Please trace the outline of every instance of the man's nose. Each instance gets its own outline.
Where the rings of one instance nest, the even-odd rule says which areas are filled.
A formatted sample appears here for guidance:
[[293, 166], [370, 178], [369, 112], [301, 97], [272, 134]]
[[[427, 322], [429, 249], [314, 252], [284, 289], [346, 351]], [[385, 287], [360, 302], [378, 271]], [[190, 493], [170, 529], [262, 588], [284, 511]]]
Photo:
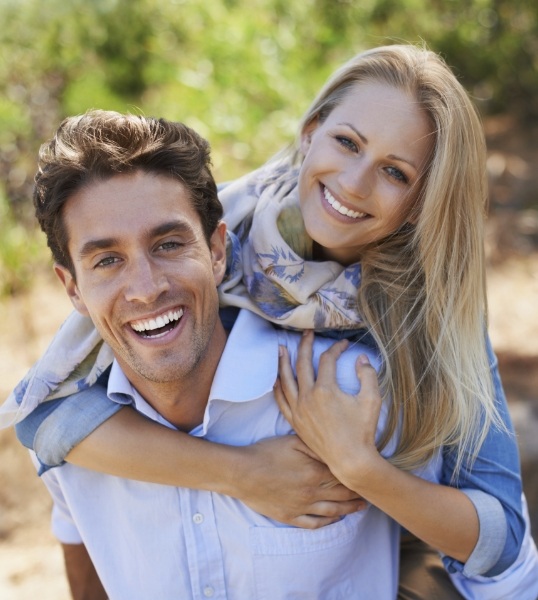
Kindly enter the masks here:
[[169, 289], [169, 281], [167, 275], [160, 269], [147, 257], [143, 257], [136, 260], [131, 261], [130, 267], [125, 274], [128, 279], [125, 285], [125, 297], [127, 301], [134, 302], [139, 302], [147, 304], [151, 303], [158, 299], [160, 295]]

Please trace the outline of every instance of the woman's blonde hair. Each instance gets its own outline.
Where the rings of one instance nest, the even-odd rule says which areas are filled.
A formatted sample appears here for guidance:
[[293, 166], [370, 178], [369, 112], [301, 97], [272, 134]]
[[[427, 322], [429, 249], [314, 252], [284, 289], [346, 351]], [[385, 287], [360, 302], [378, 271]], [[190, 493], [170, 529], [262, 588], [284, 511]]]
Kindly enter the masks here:
[[[457, 473], [462, 465], [470, 466], [490, 426], [502, 426], [496, 409], [485, 340], [487, 315], [483, 231], [487, 207], [486, 150], [482, 126], [476, 111], [464, 89], [442, 59], [431, 51], [410, 45], [392, 45], [373, 49], [357, 55], [333, 74], [302, 119], [300, 132], [316, 120], [323, 121], [358, 82], [371, 81], [386, 83], [402, 90], [417, 102], [428, 116], [434, 140], [431, 156], [422, 176], [418, 198], [412, 210], [414, 225], [405, 225], [388, 237], [367, 247], [361, 257], [363, 276], [359, 292], [360, 309], [384, 359], [381, 381], [383, 393], [392, 397], [390, 416], [381, 447], [400, 429], [399, 442], [391, 462], [405, 469], [412, 469], [425, 463], [440, 446], [453, 447]], [[294, 158], [301, 158], [298, 142]]]

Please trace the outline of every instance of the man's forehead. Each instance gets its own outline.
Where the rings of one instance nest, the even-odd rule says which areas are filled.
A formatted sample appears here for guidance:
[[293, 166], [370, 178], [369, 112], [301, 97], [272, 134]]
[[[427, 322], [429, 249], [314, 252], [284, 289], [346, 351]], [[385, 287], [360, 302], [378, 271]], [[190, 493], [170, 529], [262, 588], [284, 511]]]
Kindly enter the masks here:
[[141, 234], [165, 234], [172, 231], [185, 235], [202, 229], [201, 217], [193, 207], [187, 188], [179, 181], [171, 177], [152, 173], [136, 172], [129, 174], [121, 174], [105, 179], [101, 179], [90, 182], [75, 192], [66, 202], [63, 209], [63, 215], [70, 239], [77, 238], [78, 242], [121, 237], [130, 237]]
[[71, 193], [65, 203], [63, 209], [72, 212], [80, 212], [84, 209], [91, 211], [98, 208], [102, 210], [103, 215], [119, 210], [124, 210], [127, 217], [131, 209], [134, 210], [145, 205], [148, 217], [151, 211], [162, 205], [165, 210], [169, 210], [173, 206], [175, 215], [183, 215], [189, 221], [194, 214], [199, 220], [199, 215], [194, 207], [189, 189], [180, 181], [176, 178], [159, 173], [137, 171], [130, 173], [121, 173], [104, 178], [92, 179]]

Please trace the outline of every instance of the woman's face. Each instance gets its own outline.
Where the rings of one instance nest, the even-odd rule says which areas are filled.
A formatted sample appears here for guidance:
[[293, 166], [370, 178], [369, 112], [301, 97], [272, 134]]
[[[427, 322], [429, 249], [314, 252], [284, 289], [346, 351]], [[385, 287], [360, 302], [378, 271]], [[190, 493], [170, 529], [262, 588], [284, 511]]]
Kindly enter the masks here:
[[307, 232], [321, 248], [325, 258], [348, 264], [359, 260], [363, 246], [383, 238], [396, 230], [408, 220], [411, 209], [420, 189], [420, 177], [427, 162], [433, 141], [432, 131], [427, 116], [414, 99], [401, 90], [385, 83], [367, 81], [356, 84], [342, 101], [322, 123], [318, 119], [303, 130], [301, 148], [305, 157], [299, 174], [299, 193], [302, 212]]

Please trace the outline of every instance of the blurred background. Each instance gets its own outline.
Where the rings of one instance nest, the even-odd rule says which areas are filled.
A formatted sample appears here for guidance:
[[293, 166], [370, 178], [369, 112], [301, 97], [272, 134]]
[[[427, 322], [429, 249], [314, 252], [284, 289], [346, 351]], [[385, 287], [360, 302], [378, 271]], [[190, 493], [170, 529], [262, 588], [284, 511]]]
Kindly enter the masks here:
[[[355, 53], [373, 46], [400, 41], [422, 43], [442, 54], [467, 89], [482, 113], [489, 148], [490, 214], [488, 225], [488, 281], [490, 300], [490, 327], [520, 445], [524, 477], [536, 537], [538, 528], [538, 4], [534, 0], [229, 0], [0, 0], [0, 333], [0, 402], [4, 399], [44, 349], [71, 307], [52, 277], [48, 249], [34, 223], [31, 192], [39, 145], [51, 136], [63, 117], [93, 108], [137, 112], [184, 121], [211, 141], [216, 180], [228, 180], [255, 168], [293, 139], [298, 121], [329, 73]], [[11, 430], [0, 431], [0, 597], [4, 600], [34, 598], [62, 600], [68, 598], [59, 549], [48, 530], [49, 501], [23, 449], [19, 447]]]

